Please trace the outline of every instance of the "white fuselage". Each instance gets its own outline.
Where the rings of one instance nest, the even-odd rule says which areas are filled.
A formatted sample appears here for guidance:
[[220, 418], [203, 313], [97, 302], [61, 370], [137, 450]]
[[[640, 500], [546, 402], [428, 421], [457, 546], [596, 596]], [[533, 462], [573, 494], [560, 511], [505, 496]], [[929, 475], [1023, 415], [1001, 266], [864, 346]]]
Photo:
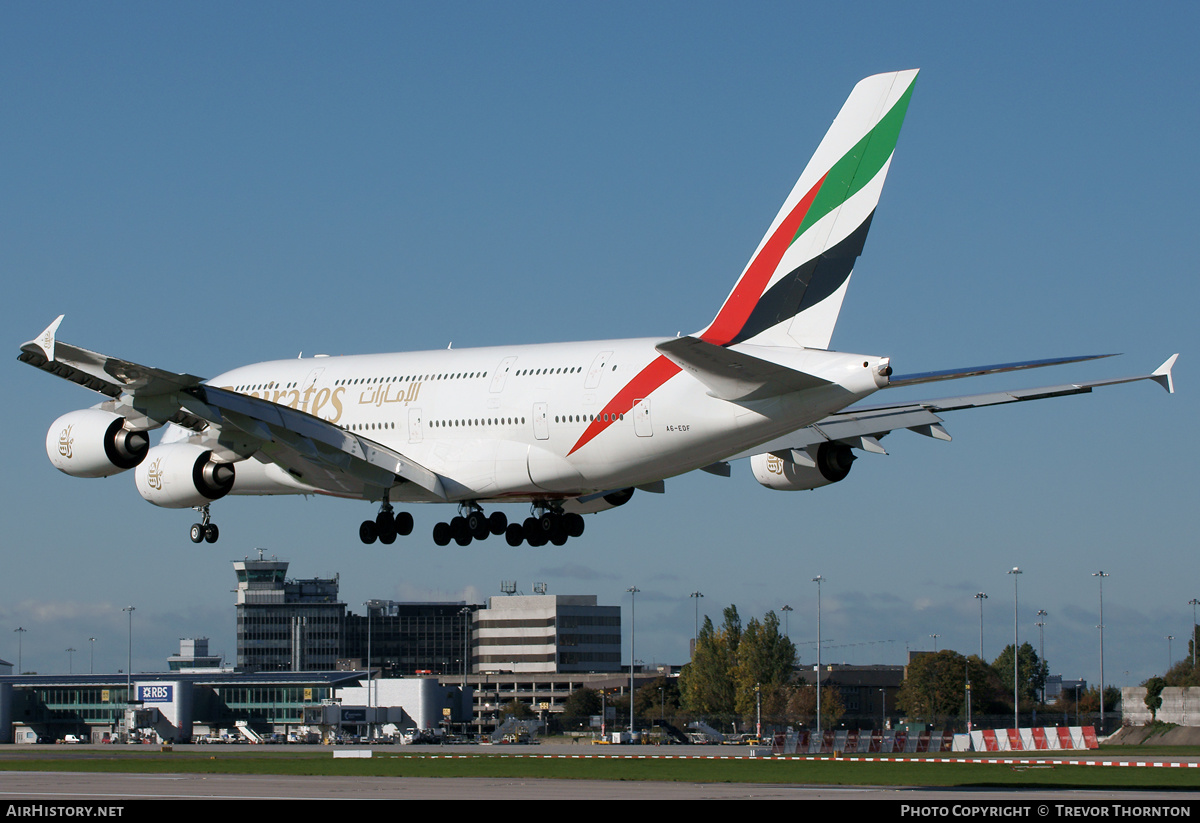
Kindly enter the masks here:
[[[394, 450], [441, 476], [449, 500], [528, 500], [564, 498], [646, 484], [712, 464], [818, 420], [866, 396], [887, 382], [876, 374], [881, 358], [797, 348], [732, 347], [763, 359], [832, 381], [830, 385], [741, 404], [711, 397], [704, 385], [654, 349], [663, 338], [649, 338], [372, 355], [332, 356], [265, 362], [241, 367], [209, 380], [209, 384], [302, 410]], [[235, 485], [233, 493], [339, 492], [304, 486], [285, 476], [274, 479], [260, 475]], [[392, 501], [429, 501], [430, 497], [407, 483], [393, 490]]]

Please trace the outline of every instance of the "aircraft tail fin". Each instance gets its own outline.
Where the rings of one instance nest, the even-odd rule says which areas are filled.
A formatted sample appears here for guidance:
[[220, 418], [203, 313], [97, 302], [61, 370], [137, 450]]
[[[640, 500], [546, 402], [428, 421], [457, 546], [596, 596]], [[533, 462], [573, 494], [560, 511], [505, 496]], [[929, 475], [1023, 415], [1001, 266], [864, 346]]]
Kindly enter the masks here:
[[915, 83], [917, 69], [872, 76], [857, 83], [712, 323], [697, 336], [706, 342], [723, 346], [744, 342], [766, 345], [828, 348], [853, 267], [863, 247]]

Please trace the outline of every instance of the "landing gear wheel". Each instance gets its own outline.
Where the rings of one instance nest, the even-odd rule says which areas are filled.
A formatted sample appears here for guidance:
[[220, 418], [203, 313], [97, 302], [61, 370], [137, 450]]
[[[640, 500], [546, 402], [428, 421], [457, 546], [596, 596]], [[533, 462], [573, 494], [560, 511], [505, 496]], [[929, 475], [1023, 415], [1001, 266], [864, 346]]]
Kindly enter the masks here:
[[396, 533], [401, 536], [406, 536], [411, 534], [414, 527], [414, 523], [412, 515], [407, 512], [398, 512], [394, 518]]
[[583, 517], [576, 513], [568, 513], [563, 516], [563, 522], [564, 528], [568, 536], [574, 538], [582, 536], [585, 528], [585, 522]]
[[199, 523], [191, 525], [190, 534], [190, 538], [193, 543], [201, 543], [205, 537], [205, 527]]
[[525, 535], [523, 527], [519, 524], [514, 523], [508, 525], [505, 531], [505, 537], [509, 546], [514, 547], [520, 546], [524, 541]]
[[539, 527], [543, 533], [547, 538], [551, 538], [555, 533], [561, 531], [561, 518], [557, 513], [548, 511], [542, 514], [539, 520]]
[[444, 547], [450, 544], [452, 538], [450, 525], [444, 522], [438, 522], [433, 529], [433, 539], [436, 545]]
[[204, 527], [204, 540], [210, 544], [217, 542], [219, 535], [219, 530], [216, 524], [210, 523]]
[[375, 520], [375, 525], [378, 536], [381, 542], [385, 544], [390, 544], [394, 542], [397, 535], [396, 524], [390, 510], [384, 510], [379, 513]]
[[365, 520], [360, 524], [359, 534], [361, 541], [365, 544], [373, 544], [379, 536], [377, 527], [375, 521], [369, 520]]
[[531, 517], [524, 519], [522, 526], [525, 539], [532, 545], [535, 545], [535, 540], [540, 536], [541, 532], [538, 518]]
[[481, 511], [474, 511], [469, 513], [465, 517], [468, 531], [475, 540], [485, 540], [491, 533], [489, 522]]
[[503, 512], [497, 511], [491, 514], [488, 519], [488, 524], [491, 534], [498, 536], [506, 533], [508, 526], [507, 516]]
[[458, 545], [465, 546], [469, 544], [471, 539], [471, 535], [467, 525], [467, 521], [465, 517], [461, 516], [456, 516], [449, 522], [450, 533], [452, 538]]
[[546, 545], [548, 541], [548, 534], [543, 530], [541, 518], [529, 517], [524, 521], [523, 528], [526, 539], [530, 546], [539, 547]]

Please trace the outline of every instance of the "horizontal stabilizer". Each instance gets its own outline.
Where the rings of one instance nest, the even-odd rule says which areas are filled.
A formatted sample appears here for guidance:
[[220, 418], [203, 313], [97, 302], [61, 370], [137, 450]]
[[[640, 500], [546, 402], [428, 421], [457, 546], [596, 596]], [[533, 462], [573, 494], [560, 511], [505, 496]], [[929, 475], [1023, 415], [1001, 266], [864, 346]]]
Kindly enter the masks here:
[[656, 349], [666, 357], [709, 388], [709, 394], [720, 399], [732, 401], [746, 401], [762, 399], [830, 384], [824, 379], [689, 336], [685, 336], [657, 344]]
[[982, 366], [894, 376], [890, 378], [886, 387], [891, 388], [998, 373], [1044, 367], [1117, 356], [1113, 354], [1102, 354], [1034, 360]]

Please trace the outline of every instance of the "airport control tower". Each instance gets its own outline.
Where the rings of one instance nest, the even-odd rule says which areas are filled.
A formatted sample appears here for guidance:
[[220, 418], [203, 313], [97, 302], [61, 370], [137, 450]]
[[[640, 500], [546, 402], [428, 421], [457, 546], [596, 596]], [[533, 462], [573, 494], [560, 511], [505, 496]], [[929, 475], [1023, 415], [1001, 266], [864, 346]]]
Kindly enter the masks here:
[[261, 549], [257, 560], [247, 559], [233, 563], [237, 578], [237, 670], [246, 672], [327, 671], [336, 669], [347, 606], [338, 599], [339, 578], [298, 580], [287, 580], [288, 561], [264, 558]]

